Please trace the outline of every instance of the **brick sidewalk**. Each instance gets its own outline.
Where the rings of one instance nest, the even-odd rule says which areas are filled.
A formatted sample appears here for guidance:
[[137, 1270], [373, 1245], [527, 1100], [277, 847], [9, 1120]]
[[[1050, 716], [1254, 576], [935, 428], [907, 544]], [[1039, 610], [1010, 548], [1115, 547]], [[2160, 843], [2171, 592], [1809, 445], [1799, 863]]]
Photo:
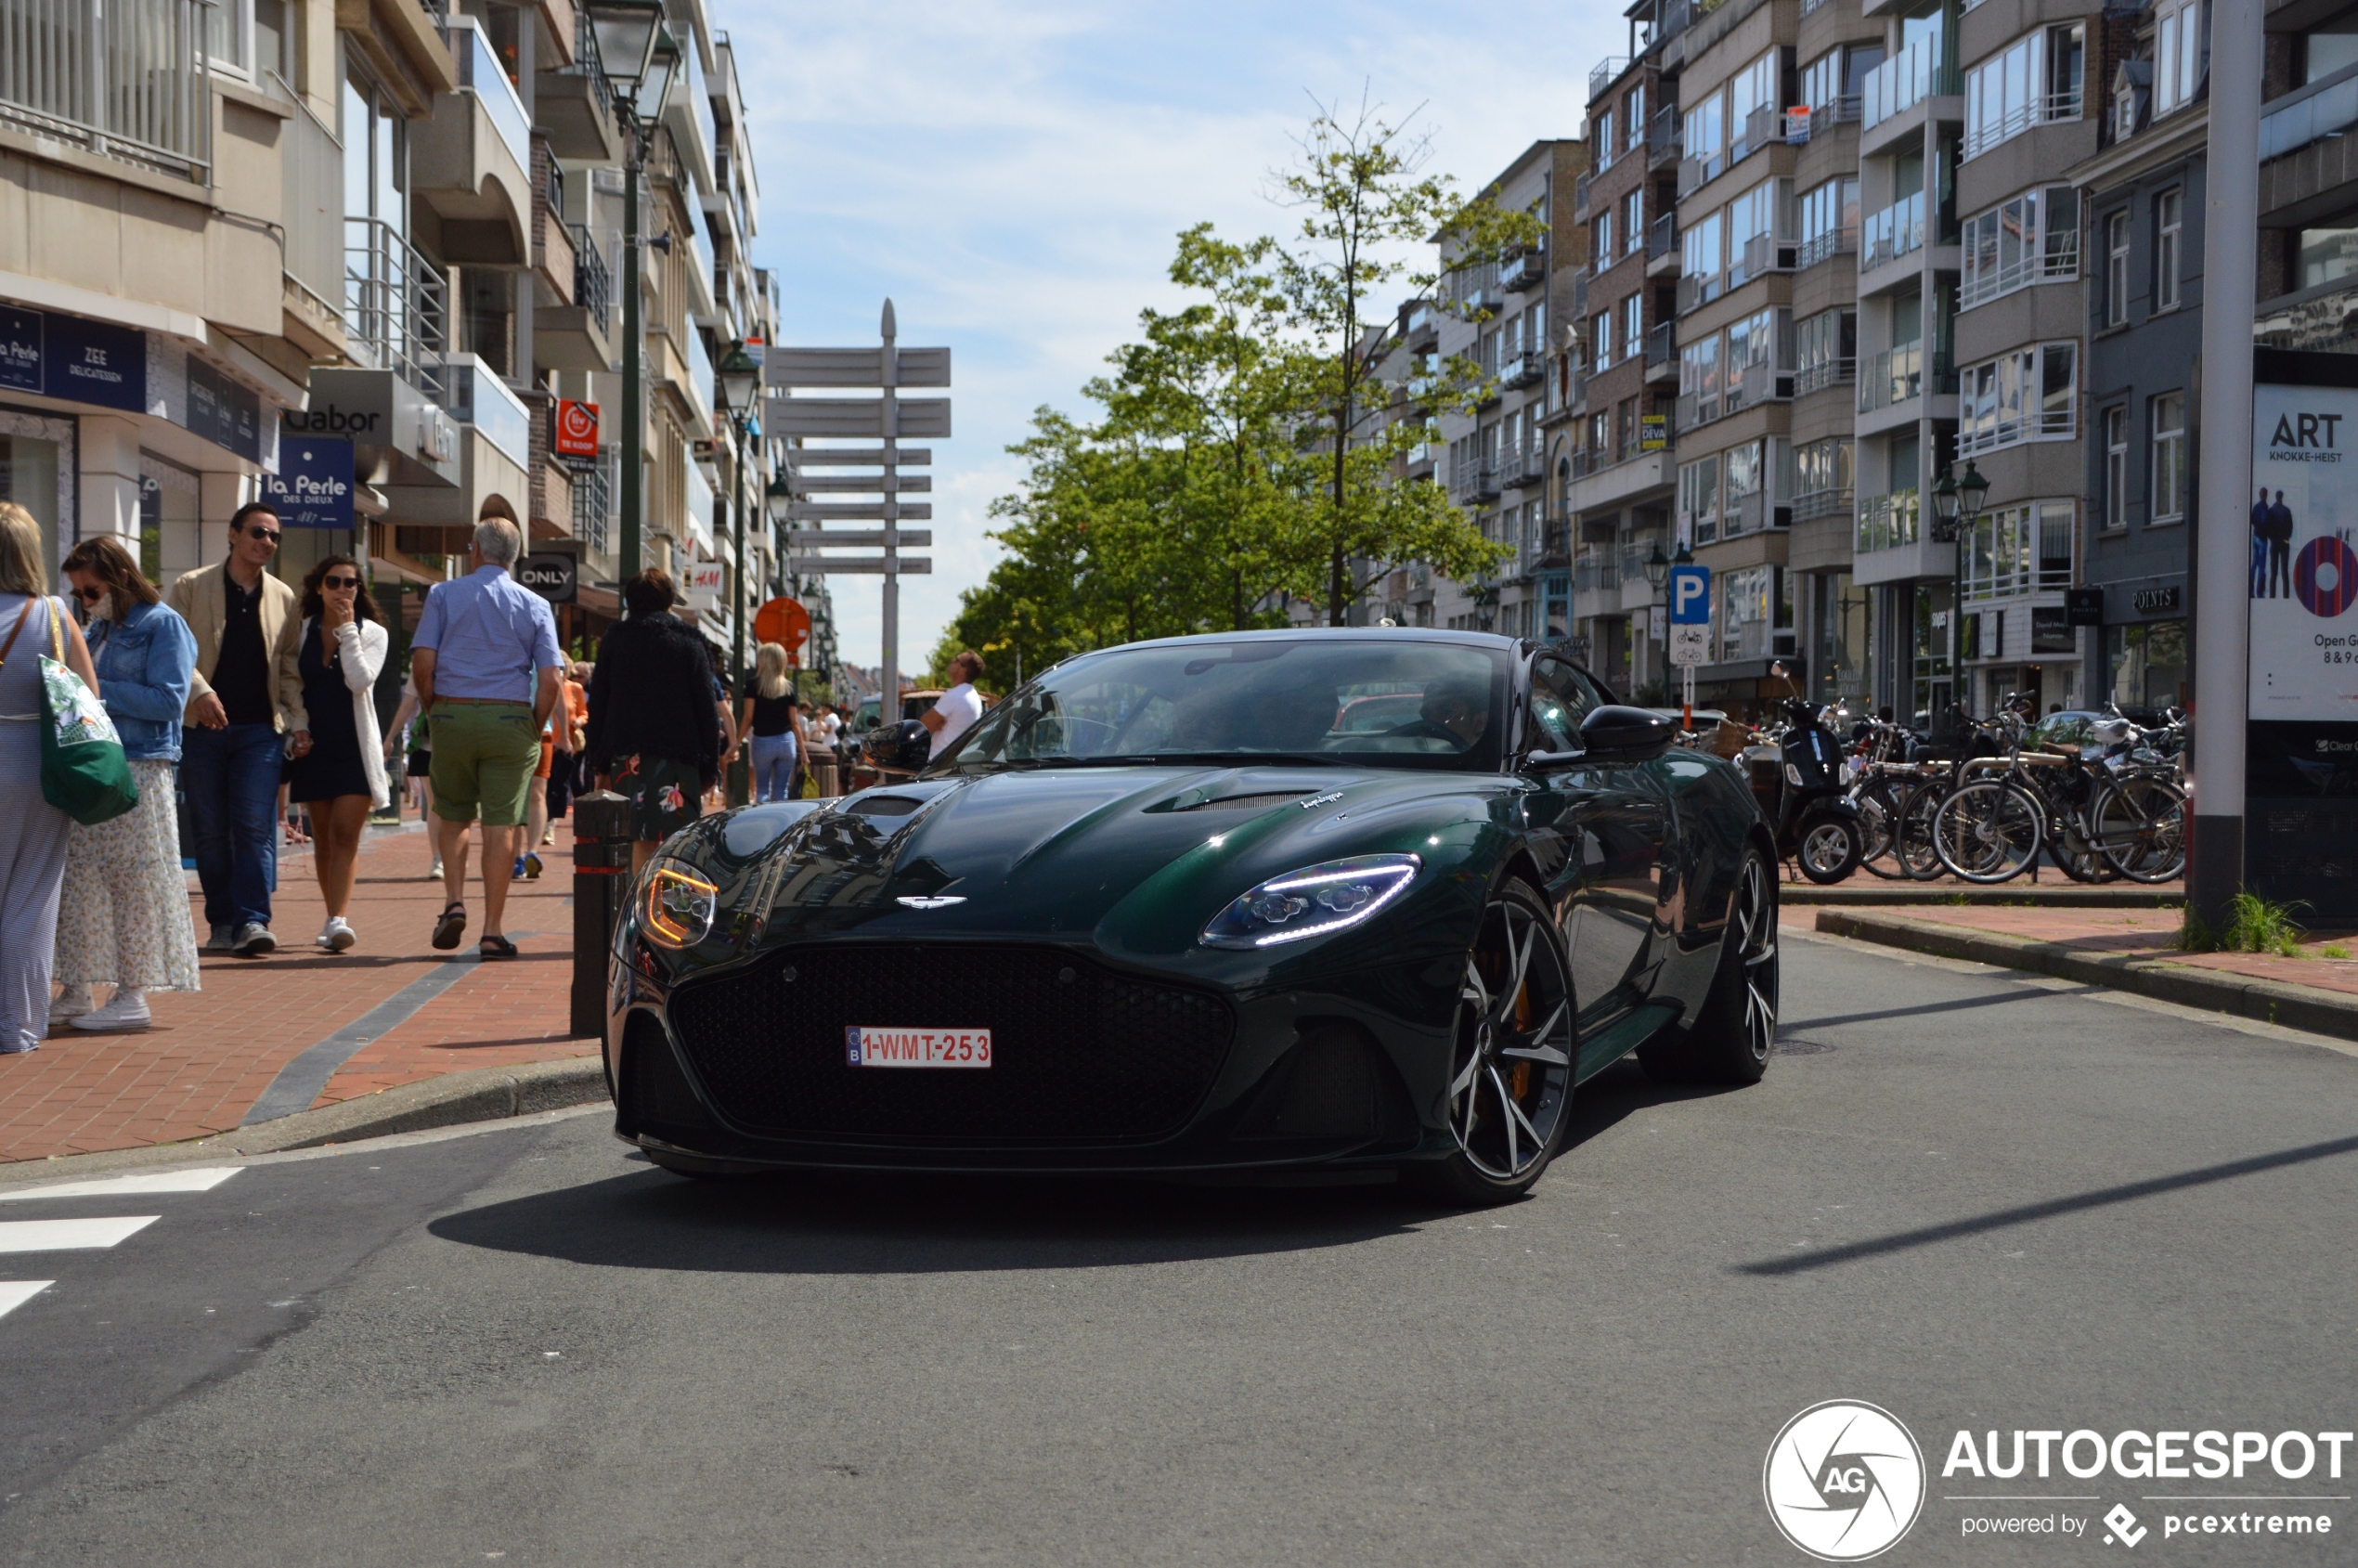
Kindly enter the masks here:
[[203, 954], [201, 993], [151, 993], [154, 1028], [138, 1034], [94, 1035], [60, 1027], [37, 1053], [0, 1058], [0, 1162], [178, 1141], [234, 1129], [288, 1062], [444, 964], [465, 963], [467, 974], [382, 1036], [368, 1043], [331, 1077], [315, 1103], [326, 1105], [461, 1069], [508, 1066], [596, 1054], [596, 1041], [567, 1038], [572, 922], [570, 827], [562, 822], [539, 880], [513, 884], [504, 925], [524, 952], [518, 960], [485, 965], [471, 961], [483, 924], [480, 882], [470, 882], [468, 939], [454, 956], [434, 952], [429, 936], [443, 901], [441, 883], [424, 880], [429, 852], [421, 832], [372, 832], [364, 846], [350, 919], [360, 944], [341, 957], [310, 946], [324, 915], [308, 855], [282, 859], [274, 911], [279, 953], [258, 961]]
[[[2191, 953], [2175, 948], [2182, 914], [2172, 909], [2050, 909], [2016, 906], [1926, 904], [1890, 909], [1880, 913], [1976, 931], [2043, 942], [2083, 954], [2149, 959], [2346, 994], [2358, 994], [2358, 960], [2326, 957], [2323, 949], [2338, 945], [2334, 938], [2316, 938], [2303, 943], [2300, 959], [2249, 953]], [[1810, 930], [1819, 911], [1805, 905], [1781, 911], [1781, 923]], [[2358, 952], [2358, 944], [2341, 943]]]

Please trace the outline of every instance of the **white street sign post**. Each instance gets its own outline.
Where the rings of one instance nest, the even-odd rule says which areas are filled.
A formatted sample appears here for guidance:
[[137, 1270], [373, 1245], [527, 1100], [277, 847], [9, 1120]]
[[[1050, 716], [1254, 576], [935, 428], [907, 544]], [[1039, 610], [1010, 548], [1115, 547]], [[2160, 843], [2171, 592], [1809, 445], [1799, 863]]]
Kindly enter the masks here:
[[[931, 545], [930, 530], [901, 530], [901, 521], [931, 521], [930, 503], [900, 501], [901, 494], [931, 492], [930, 476], [901, 474], [901, 467], [930, 465], [930, 448], [900, 447], [902, 439], [947, 439], [951, 434], [951, 399], [901, 397], [901, 387], [948, 387], [951, 383], [951, 350], [943, 348], [898, 348], [895, 310], [889, 298], [883, 306], [878, 348], [771, 348], [763, 358], [764, 382], [772, 389], [765, 427], [772, 435], [836, 441], [875, 441], [869, 446], [803, 447], [790, 453], [792, 502], [787, 547], [789, 571], [800, 577], [845, 573], [883, 577], [879, 722], [898, 720], [900, 576], [930, 573], [930, 559], [900, 555], [903, 547]], [[797, 388], [877, 388], [875, 398], [802, 397], [792, 395]], [[813, 495], [881, 495], [875, 501], [811, 501]], [[824, 524], [878, 522], [882, 527], [823, 532]], [[838, 547], [882, 551], [880, 554], [846, 557], [819, 553]], [[808, 473], [817, 469], [862, 471], [822, 475]]]
[[1670, 663], [1682, 669], [1683, 727], [1691, 731], [1694, 698], [1694, 667], [1707, 661], [1710, 611], [1710, 569], [1701, 564], [1672, 565], [1667, 577]]

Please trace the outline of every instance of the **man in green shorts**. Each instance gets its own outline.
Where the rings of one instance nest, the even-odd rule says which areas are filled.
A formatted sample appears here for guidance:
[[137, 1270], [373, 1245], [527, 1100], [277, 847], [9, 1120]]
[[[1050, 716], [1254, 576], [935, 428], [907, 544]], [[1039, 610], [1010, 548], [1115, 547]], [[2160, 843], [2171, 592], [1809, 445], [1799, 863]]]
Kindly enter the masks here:
[[433, 933], [434, 947], [456, 949], [467, 924], [464, 898], [470, 823], [483, 823], [486, 924], [479, 946], [485, 959], [514, 957], [517, 950], [501, 930], [515, 848], [535, 779], [542, 727], [561, 698], [563, 660], [549, 603], [514, 581], [510, 572], [522, 549], [520, 532], [497, 497], [487, 499], [469, 553], [470, 575], [431, 589], [413, 640], [413, 675], [421, 709], [429, 719], [434, 823], [448, 901]]

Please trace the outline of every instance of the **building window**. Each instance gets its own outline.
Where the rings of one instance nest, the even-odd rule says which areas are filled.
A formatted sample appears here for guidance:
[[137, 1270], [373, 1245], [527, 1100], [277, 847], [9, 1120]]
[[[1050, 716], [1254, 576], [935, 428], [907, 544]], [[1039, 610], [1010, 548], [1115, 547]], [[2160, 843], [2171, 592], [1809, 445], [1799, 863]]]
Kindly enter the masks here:
[[1962, 155], [1969, 159], [2041, 123], [2079, 118], [2081, 112], [2084, 60], [2084, 23], [2030, 32], [1965, 73], [1966, 128]]
[[1620, 308], [1622, 333], [1622, 357], [1634, 358], [1641, 352], [1643, 336], [1642, 313], [1642, 296], [1634, 294], [1623, 300]]
[[1798, 232], [1800, 246], [1794, 265], [1804, 269], [1830, 256], [1856, 250], [1859, 212], [1859, 184], [1855, 177], [1845, 176], [1826, 181], [1806, 192], [1800, 200]]
[[2155, 525], [2184, 522], [2187, 500], [2187, 462], [2185, 401], [2183, 392], [2170, 392], [2151, 398], [2149, 410], [2152, 464], [2149, 521]]
[[1749, 279], [1775, 269], [1780, 259], [1776, 253], [1781, 234], [1790, 232], [1791, 181], [1783, 179], [1768, 179], [1733, 199], [1727, 207], [1730, 274], [1727, 286], [1731, 289]]
[[2183, 619], [2106, 627], [2105, 631], [2106, 661], [2111, 701], [2131, 713], [2183, 704], [2190, 694], [2186, 623]]
[[2194, 100], [2201, 72], [2202, 37], [2200, 27], [2201, 0], [2185, 0], [2182, 3], [2158, 8], [2155, 32], [2154, 111], [2156, 118], [2174, 111]]
[[1718, 334], [1714, 333], [1681, 347], [1679, 391], [1679, 424], [1682, 429], [1704, 423], [1720, 417], [1721, 385]]
[[2027, 192], [1967, 220], [1963, 227], [1963, 274], [1959, 308], [1969, 308], [2038, 282], [2073, 280], [2079, 276], [2078, 194], [2071, 187]]
[[1973, 520], [1964, 537], [1966, 551], [1963, 575], [1967, 600], [1989, 600], [2069, 588], [2074, 571], [2074, 503], [2067, 499], [2042, 501], [1991, 509]]
[[1692, 279], [1692, 304], [1699, 305], [1717, 298], [1722, 291], [1722, 214], [1716, 210], [1686, 228], [1682, 235], [1682, 269], [1687, 279]]
[[1606, 270], [1614, 259], [1613, 214], [1609, 211], [1593, 219], [1591, 252], [1596, 270], [1600, 273]]
[[2324, 286], [2358, 273], [2358, 227], [2349, 227], [2354, 220], [2344, 216], [2339, 227], [2301, 229], [2298, 232], [2296, 256], [2298, 281], [2296, 288], [2306, 289]]
[[1632, 88], [1622, 102], [1626, 149], [1632, 152], [1639, 151], [1644, 144], [1646, 111], [1646, 88], [1641, 83]]
[[1684, 113], [1682, 145], [1685, 158], [1698, 164], [1702, 180], [1712, 179], [1724, 170], [1724, 96], [1715, 91]]
[[1957, 449], [1962, 457], [2029, 441], [2065, 439], [2076, 436], [2076, 343], [2055, 343], [2016, 350], [1964, 370], [1961, 379], [1961, 414]]
[[1729, 128], [1730, 140], [1738, 144], [1731, 150], [1733, 157], [1743, 157], [1760, 148], [1781, 140], [1779, 84], [1781, 50], [1771, 48], [1738, 73], [1730, 85]]
[[1794, 449], [1794, 515], [1795, 522], [1848, 512], [1853, 489], [1854, 446], [1848, 437], [1833, 437], [1802, 445]]
[[1678, 527], [1681, 540], [1691, 545], [1705, 544], [1717, 540], [1719, 505], [1719, 457], [1716, 454], [1697, 461], [1680, 466], [1678, 489]]
[[2128, 408], [2123, 404], [2105, 408], [2102, 415], [2105, 460], [2103, 506], [2103, 525], [2107, 532], [2126, 528], [2128, 513]]
[[1612, 334], [1612, 315], [1607, 312], [1599, 314], [1591, 320], [1592, 373], [1606, 370], [1614, 361]]
[[2108, 326], [2121, 326], [2127, 322], [2129, 314], [2129, 292], [2130, 219], [2126, 210], [2108, 214], [2105, 220], [2106, 266], [2105, 279], [2105, 321]]
[[1643, 191], [1642, 188], [1626, 193], [1622, 202], [1622, 227], [1625, 251], [1627, 254], [1637, 254], [1644, 246]]
[[1616, 150], [1614, 114], [1609, 110], [1597, 116], [1591, 140], [1595, 154], [1595, 170], [1601, 172], [1611, 166]]
[[1852, 379], [1855, 369], [1857, 333], [1855, 310], [1843, 308], [1820, 313], [1804, 319], [1796, 329], [1795, 393], [1801, 395]]
[[2180, 304], [2180, 277], [2183, 231], [2183, 190], [2171, 188], [2157, 198], [2155, 206], [2156, 241], [2155, 310], [2173, 309]]

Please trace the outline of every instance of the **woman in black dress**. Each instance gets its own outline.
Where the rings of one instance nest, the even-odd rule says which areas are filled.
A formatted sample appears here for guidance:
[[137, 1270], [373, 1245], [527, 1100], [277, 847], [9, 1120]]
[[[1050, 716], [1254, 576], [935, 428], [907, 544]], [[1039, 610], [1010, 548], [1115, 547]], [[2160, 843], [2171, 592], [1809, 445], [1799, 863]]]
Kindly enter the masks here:
[[345, 918], [354, 884], [358, 849], [371, 809], [386, 807], [390, 799], [371, 693], [390, 642], [355, 559], [337, 554], [317, 564], [304, 579], [304, 623], [299, 659], [313, 747], [287, 768], [290, 797], [304, 805], [313, 823], [315, 865], [328, 916], [315, 945], [336, 953], [351, 949], [357, 938]]

